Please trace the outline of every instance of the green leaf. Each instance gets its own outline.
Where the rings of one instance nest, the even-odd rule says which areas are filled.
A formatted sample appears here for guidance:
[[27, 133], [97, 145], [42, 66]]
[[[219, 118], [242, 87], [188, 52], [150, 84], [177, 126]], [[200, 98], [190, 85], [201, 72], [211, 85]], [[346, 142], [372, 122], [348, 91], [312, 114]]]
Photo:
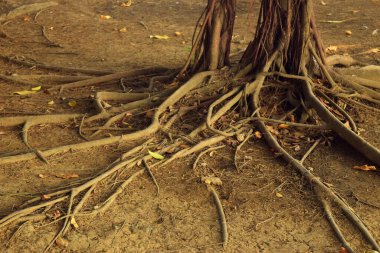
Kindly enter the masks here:
[[153, 152], [149, 150], [148, 149], [149, 154], [154, 158], [159, 160], [163, 160], [164, 158], [165, 157], [157, 153]]

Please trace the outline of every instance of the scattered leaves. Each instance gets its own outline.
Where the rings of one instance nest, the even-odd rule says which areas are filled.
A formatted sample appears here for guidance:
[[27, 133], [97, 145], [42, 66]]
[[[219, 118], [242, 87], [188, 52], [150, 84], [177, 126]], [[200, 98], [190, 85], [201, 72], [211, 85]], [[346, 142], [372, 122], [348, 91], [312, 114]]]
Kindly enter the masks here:
[[165, 40], [169, 39], [169, 36], [165, 35], [150, 35], [150, 38], [153, 39]]
[[153, 152], [149, 150], [148, 149], [148, 153], [154, 158], [158, 160], [163, 160], [164, 158], [165, 157], [160, 154]]
[[374, 166], [368, 165], [364, 165], [360, 166], [354, 166], [353, 169], [365, 171], [375, 171], [378, 169]]

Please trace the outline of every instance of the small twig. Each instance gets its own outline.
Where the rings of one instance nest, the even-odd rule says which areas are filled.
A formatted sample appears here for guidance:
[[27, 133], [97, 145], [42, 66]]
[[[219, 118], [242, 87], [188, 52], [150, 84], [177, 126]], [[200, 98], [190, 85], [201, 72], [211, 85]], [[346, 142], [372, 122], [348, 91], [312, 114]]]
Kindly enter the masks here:
[[318, 138], [320, 139], [316, 140], [310, 148], [304, 155], [301, 159], [300, 162], [300, 164], [304, 164], [303, 163], [307, 158], [313, 151], [315, 149], [322, 139], [323, 138]]
[[217, 210], [219, 215], [221, 228], [222, 238], [223, 247], [226, 248], [228, 243], [228, 236], [229, 238], [228, 231], [227, 223], [226, 219], [222, 204], [219, 197], [217, 192], [216, 191], [213, 186], [209, 185], [207, 185], [208, 190], [212, 193], [216, 206]]
[[141, 160], [143, 161], [145, 167], [153, 181], [156, 186], [157, 190], [157, 194], [158, 196], [160, 192], [160, 188], [158, 183], [149, 165], [146, 160], [146, 159]]

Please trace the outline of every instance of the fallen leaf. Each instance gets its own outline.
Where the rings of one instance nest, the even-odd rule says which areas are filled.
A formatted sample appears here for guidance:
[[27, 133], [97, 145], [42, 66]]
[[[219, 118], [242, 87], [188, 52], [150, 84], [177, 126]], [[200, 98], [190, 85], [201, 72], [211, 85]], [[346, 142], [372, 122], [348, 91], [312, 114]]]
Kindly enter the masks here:
[[181, 36], [183, 34], [180, 32], [175, 32], [174, 35], [177, 36]]
[[31, 90], [33, 91], [37, 91], [41, 90], [42, 86], [35, 86], [37, 87], [32, 87]]
[[55, 102], [52, 100], [48, 102], [48, 105], [54, 105]]
[[165, 35], [150, 35], [150, 38], [152, 39], [156, 39], [163, 40], [161, 39], [165, 40], [169, 39], [169, 36]]
[[70, 107], [75, 107], [77, 104], [77, 102], [75, 101], [69, 101], [68, 104]]
[[100, 15], [99, 19], [102, 20], [100, 21], [112, 19], [112, 16], [108, 15]]
[[127, 2], [120, 3], [122, 4], [119, 6], [124, 7], [130, 7], [132, 4], [132, 0], [128, 0]]
[[39, 174], [38, 177], [44, 179], [42, 178], [46, 178], [48, 176], [44, 174]]
[[154, 158], [158, 160], [163, 160], [164, 158], [165, 157], [157, 153], [153, 152], [149, 150], [148, 149], [148, 153]]
[[283, 124], [279, 124], [278, 128], [281, 129], [286, 129], [290, 126], [289, 125], [282, 123]]
[[59, 178], [66, 179], [79, 178], [79, 175], [75, 173], [71, 173], [67, 174], [60, 174], [54, 175]]
[[25, 22], [29, 22], [30, 20], [30, 16], [26, 16], [28, 15], [24, 16], [23, 21]]
[[378, 34], [378, 30], [380, 29], [375, 29], [371, 34], [374, 36]]
[[75, 218], [76, 217], [72, 217], [70, 220], [70, 224], [75, 228], [77, 228], [75, 229], [79, 228], [79, 226], [76, 221]]
[[41, 200], [47, 200], [51, 198], [51, 196], [45, 194], [41, 196]]
[[339, 253], [348, 253], [347, 249], [343, 247], [341, 247], [340, 246]]
[[119, 29], [119, 32], [124, 33], [128, 32], [128, 29], [126, 27], [122, 27], [124, 28]]
[[202, 177], [201, 180], [204, 183], [210, 185], [222, 186], [222, 182], [220, 178], [216, 177]]
[[262, 133], [258, 131], [256, 131], [255, 130], [254, 135], [256, 139], [261, 139], [262, 137]]
[[375, 171], [378, 169], [374, 166], [367, 165], [364, 165], [360, 166], [354, 166], [353, 169], [365, 171]]
[[338, 46], [330, 46], [326, 48], [326, 52], [330, 52], [331, 53], [336, 52], [338, 50]]
[[275, 193], [276, 197], [280, 198], [283, 198], [283, 195], [281, 193], [277, 192], [276, 191], [276, 195]]
[[68, 240], [65, 239], [61, 237], [58, 237], [55, 242], [59, 247], [64, 248], [68, 247], [69, 243]]
[[24, 96], [27, 95], [35, 94], [37, 91], [29, 90], [31, 91], [27, 90], [22, 90], [24, 91], [17, 91], [13, 93], [15, 94]]
[[346, 30], [345, 33], [346, 35], [351, 36], [352, 35], [352, 31], [350, 30]]
[[326, 2], [322, 1], [321, 0], [321, 5], [326, 6], [327, 5]]

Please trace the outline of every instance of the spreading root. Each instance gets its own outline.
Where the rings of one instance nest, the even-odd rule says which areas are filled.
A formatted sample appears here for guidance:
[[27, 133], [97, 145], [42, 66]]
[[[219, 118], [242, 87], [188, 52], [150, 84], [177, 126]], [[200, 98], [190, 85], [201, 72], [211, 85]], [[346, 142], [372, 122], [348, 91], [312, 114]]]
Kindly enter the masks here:
[[[336, 73], [323, 56], [317, 34], [309, 34], [305, 40], [303, 54], [297, 56], [300, 65], [286, 68], [283, 56], [291, 47], [285, 33], [273, 50], [266, 49], [265, 64], [255, 66], [243, 59], [237, 68], [197, 72], [184, 82], [183, 71], [163, 68], [155, 68], [105, 75], [54, 86], [46, 90], [51, 93], [60, 96], [67, 90], [119, 82], [122, 92], [97, 92], [93, 99], [96, 112], [91, 116], [76, 114], [21, 116], [0, 118], [0, 127], [12, 127], [23, 125], [22, 138], [30, 152], [0, 158], [0, 164], [28, 161], [36, 158], [48, 164], [50, 156], [76, 150], [84, 150], [109, 144], [145, 140], [125, 153], [98, 174], [76, 186], [71, 186], [30, 199], [17, 209], [0, 220], [0, 228], [12, 226], [23, 221], [42, 221], [54, 223], [61, 222], [61, 229], [44, 251], [49, 250], [57, 240], [63, 238], [76, 224], [76, 218], [104, 213], [132, 181], [145, 172], [149, 174], [159, 193], [159, 186], [153, 172], [177, 159], [199, 153], [194, 163], [195, 169], [200, 158], [204, 153], [227, 144], [233, 139], [236, 144], [235, 163], [238, 169], [239, 150], [251, 138], [264, 138], [273, 151], [275, 156], [280, 157], [293, 166], [311, 185], [334, 231], [347, 251], [354, 252], [335, 220], [332, 210], [340, 210], [366, 239], [373, 249], [380, 251], [379, 246], [369, 230], [346, 201], [303, 164], [306, 159], [317, 145], [327, 140], [326, 136], [337, 134], [375, 165], [380, 165], [380, 151], [364, 140], [357, 132], [357, 126], [346, 110], [351, 106], [364, 106], [376, 109], [380, 103], [379, 87], [369, 87], [358, 81]], [[40, 151], [28, 143], [28, 132], [34, 125], [59, 123], [73, 120], [77, 122], [78, 133], [86, 141]], [[228, 239], [227, 221], [217, 191], [220, 185], [211, 178], [198, 173], [214, 200], [220, 217], [223, 245], [227, 247]], [[296, 158], [289, 147], [295, 146], [288, 139], [296, 130], [316, 141], [304, 156]], [[105, 191], [104, 201], [94, 204], [90, 201], [96, 188], [121, 173], [129, 173], [129, 177], [119, 183], [113, 191]], [[67, 211], [59, 219], [51, 220], [49, 213], [55, 205]], [[194, 124], [183, 127], [182, 119], [187, 119]], [[229, 27], [227, 17], [219, 26]], [[258, 53], [249, 49], [245, 55], [255, 54], [259, 58]], [[260, 42], [265, 48], [266, 40], [256, 37]], [[297, 68], [297, 74], [288, 74], [295, 71], [285, 71]], [[141, 125], [149, 125], [145, 128], [138, 130]], [[312, 61], [316, 66], [309, 66]], [[215, 60], [210, 56], [211, 63]], [[224, 12], [219, 11], [222, 17]], [[114, 134], [107, 137], [110, 132]]]

